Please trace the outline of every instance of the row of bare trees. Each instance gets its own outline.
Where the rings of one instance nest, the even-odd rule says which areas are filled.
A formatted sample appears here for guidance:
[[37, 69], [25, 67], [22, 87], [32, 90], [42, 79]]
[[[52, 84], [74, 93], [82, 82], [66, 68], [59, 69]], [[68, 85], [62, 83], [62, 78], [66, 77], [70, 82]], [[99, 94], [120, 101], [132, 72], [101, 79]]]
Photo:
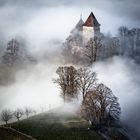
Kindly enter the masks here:
[[82, 97], [81, 109], [81, 113], [80, 113], [83, 118], [91, 122], [92, 126], [94, 126], [94, 128], [99, 128], [102, 126], [109, 126], [113, 124], [118, 121], [121, 113], [121, 109], [119, 104], [118, 99], [108, 87], [101, 83], [97, 83], [97, 77], [96, 73], [91, 70], [87, 68], [81, 68], [77, 69], [73, 66], [66, 66], [62, 67], [59, 67], [56, 72], [58, 74], [58, 78], [57, 78], [52, 81], [58, 85], [61, 90], [61, 95], [64, 99], [64, 103], [67, 101], [71, 101], [75, 96], [78, 100], [78, 96], [81, 95]]
[[1, 111], [0, 117], [1, 121], [5, 122], [5, 124], [8, 124], [9, 121], [14, 118], [18, 121], [19, 121], [25, 116], [27, 119], [32, 113], [36, 113], [34, 112], [36, 111], [30, 108], [27, 107], [24, 109], [19, 108], [14, 111], [8, 110], [10, 109], [5, 109]]

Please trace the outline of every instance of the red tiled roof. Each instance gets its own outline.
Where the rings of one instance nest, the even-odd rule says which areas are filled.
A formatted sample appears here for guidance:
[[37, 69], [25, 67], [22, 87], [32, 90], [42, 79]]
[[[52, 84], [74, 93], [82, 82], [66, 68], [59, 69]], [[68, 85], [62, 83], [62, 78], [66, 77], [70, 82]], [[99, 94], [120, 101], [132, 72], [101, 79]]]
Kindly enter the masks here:
[[84, 24], [83, 25], [83, 26], [94, 27], [100, 26], [100, 25], [97, 20], [92, 11], [91, 13]]

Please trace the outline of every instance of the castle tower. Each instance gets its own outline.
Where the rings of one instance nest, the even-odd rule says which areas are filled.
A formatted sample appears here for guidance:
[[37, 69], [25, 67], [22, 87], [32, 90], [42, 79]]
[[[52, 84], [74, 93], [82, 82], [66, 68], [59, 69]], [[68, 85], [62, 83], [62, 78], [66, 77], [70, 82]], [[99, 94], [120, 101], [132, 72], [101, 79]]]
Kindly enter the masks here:
[[99, 35], [100, 31], [100, 25], [97, 20], [92, 11], [91, 13], [84, 24], [83, 25], [83, 46], [86, 46], [88, 42], [91, 38], [93, 38], [98, 35]]
[[84, 21], [83, 21], [81, 17], [80, 19], [72, 31], [70, 32], [71, 34], [66, 40], [71, 43], [72, 46], [82, 46], [82, 39], [83, 41], [82, 34]]

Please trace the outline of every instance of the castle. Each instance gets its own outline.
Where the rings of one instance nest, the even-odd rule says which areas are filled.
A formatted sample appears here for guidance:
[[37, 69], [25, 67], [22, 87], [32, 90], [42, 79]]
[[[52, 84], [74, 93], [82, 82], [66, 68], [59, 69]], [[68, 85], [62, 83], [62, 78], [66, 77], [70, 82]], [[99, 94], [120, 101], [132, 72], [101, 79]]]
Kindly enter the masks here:
[[81, 18], [73, 30], [71, 31], [69, 36], [64, 44], [66, 53], [64, 53], [66, 56], [72, 60], [73, 63], [74, 61], [81, 62], [88, 62], [93, 63], [93, 62], [120, 55], [125, 55], [134, 58], [140, 63], [139, 61], [140, 49], [140, 29], [136, 28], [134, 28], [130, 30], [126, 27], [123, 26], [118, 29], [118, 34], [115, 38], [110, 35], [104, 34], [100, 32], [100, 25], [92, 11], [89, 16], [85, 22]]
[[72, 46], [75, 48], [86, 46], [90, 39], [96, 37], [94, 36], [98, 36], [100, 33], [100, 25], [93, 13], [92, 11], [89, 16], [85, 22], [84, 22], [81, 17], [79, 21], [73, 30], [71, 31], [71, 35], [66, 39], [70, 44]]

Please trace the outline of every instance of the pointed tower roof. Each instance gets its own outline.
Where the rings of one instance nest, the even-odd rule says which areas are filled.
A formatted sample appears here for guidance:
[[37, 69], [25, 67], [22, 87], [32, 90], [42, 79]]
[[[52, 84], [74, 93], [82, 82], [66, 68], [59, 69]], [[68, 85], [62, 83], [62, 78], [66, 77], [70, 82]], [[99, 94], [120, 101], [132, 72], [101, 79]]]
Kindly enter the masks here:
[[80, 19], [73, 30], [70, 32], [73, 33], [76, 31], [81, 31], [82, 29], [82, 25], [83, 27], [84, 22], [81, 17]]
[[84, 22], [81, 17], [79, 21], [76, 25], [75, 28], [78, 29], [80, 28], [81, 30], [82, 25], [83, 27]]
[[100, 26], [100, 25], [97, 20], [92, 11], [91, 13], [84, 24], [83, 25], [83, 26], [94, 27]]

